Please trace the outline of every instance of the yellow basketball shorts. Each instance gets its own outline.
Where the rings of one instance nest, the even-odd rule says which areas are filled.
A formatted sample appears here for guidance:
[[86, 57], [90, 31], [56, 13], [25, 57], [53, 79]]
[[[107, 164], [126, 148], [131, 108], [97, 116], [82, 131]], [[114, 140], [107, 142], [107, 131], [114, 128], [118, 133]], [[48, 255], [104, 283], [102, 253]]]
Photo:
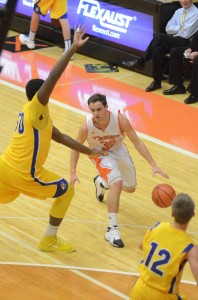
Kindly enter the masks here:
[[160, 290], [155, 289], [148, 285], [143, 281], [139, 278], [135, 283], [131, 291], [130, 296], [130, 300], [145, 300], [143, 299], [152, 300], [186, 300], [188, 299], [184, 296], [179, 294], [180, 295], [170, 294], [166, 293]]
[[36, 178], [32, 178], [30, 174], [24, 174], [17, 171], [11, 168], [0, 158], [0, 203], [3, 204], [10, 202], [14, 200], [21, 194], [23, 194], [35, 198], [39, 199], [54, 198], [60, 197], [62, 195], [67, 191], [69, 183], [65, 179], [54, 173], [43, 168], [41, 172], [40, 171]]
[[50, 17], [53, 19], [67, 18], [67, 12], [68, 8], [67, 4], [67, 0], [35, 0], [34, 9], [35, 12], [44, 15], [42, 16], [46, 16], [48, 12], [49, 10], [50, 12]]

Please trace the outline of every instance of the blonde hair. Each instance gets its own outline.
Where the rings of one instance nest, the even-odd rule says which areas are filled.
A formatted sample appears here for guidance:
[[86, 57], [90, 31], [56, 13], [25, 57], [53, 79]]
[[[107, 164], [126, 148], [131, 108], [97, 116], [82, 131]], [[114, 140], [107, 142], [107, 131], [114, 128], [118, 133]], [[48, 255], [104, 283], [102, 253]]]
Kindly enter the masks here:
[[194, 215], [195, 204], [194, 203], [192, 199], [188, 194], [181, 193], [176, 196], [172, 203], [172, 214], [175, 219], [176, 222], [180, 224], [185, 224], [189, 222], [190, 220]]

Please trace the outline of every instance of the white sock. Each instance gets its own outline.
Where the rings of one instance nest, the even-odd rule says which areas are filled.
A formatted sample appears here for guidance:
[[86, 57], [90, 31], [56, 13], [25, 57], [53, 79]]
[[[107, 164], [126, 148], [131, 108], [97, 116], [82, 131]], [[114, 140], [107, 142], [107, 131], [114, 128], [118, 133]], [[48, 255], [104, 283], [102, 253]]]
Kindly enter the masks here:
[[118, 214], [116, 213], [109, 213], [108, 216], [109, 221], [109, 225], [110, 227], [117, 226], [118, 226], [117, 218]]
[[69, 39], [70, 40], [66, 40], [64, 41], [65, 45], [65, 52], [68, 51], [71, 46], [71, 40]]
[[56, 235], [58, 230], [59, 226], [53, 226], [49, 224], [48, 225], [48, 226], [45, 233], [45, 236], [51, 236]]
[[35, 39], [36, 32], [32, 32], [30, 29], [29, 36], [30, 40], [34, 41]]

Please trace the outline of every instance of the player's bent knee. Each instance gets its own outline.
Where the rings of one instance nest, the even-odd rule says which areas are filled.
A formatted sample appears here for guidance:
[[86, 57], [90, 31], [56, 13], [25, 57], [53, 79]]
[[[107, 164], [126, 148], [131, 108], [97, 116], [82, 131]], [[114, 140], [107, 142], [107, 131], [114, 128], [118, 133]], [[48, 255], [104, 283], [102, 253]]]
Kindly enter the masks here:
[[126, 187], [122, 187], [122, 191], [129, 193], [131, 193], [135, 192], [135, 187], [128, 188]]
[[71, 184], [69, 183], [68, 182], [68, 187], [66, 192], [62, 195], [56, 199], [55, 200], [52, 206], [50, 211], [50, 215], [56, 218], [62, 218], [64, 217], [73, 198], [75, 191]]
[[57, 189], [55, 194], [54, 194], [53, 198], [56, 198], [60, 197], [66, 193], [72, 194], [73, 193], [74, 195], [74, 190], [70, 183], [68, 183], [63, 177], [61, 180], [57, 181], [56, 186], [57, 184]]

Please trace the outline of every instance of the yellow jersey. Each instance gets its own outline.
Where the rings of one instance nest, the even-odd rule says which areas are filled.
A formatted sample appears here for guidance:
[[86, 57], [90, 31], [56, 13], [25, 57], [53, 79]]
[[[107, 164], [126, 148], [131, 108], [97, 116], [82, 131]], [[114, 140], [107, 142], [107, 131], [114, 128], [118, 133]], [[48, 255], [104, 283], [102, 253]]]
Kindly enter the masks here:
[[1, 157], [4, 162], [12, 168], [26, 177], [28, 173], [32, 178], [37, 177], [38, 173], [41, 171], [49, 152], [52, 134], [53, 125], [50, 117], [49, 112], [48, 105], [44, 106], [37, 100], [37, 93], [33, 99], [24, 105], [22, 111], [18, 114], [18, 119], [13, 137], [9, 145], [2, 155]]
[[186, 231], [180, 230], [174, 227], [169, 223], [157, 223], [154, 227], [147, 231], [144, 237], [143, 242], [143, 259], [141, 262], [139, 267], [140, 277], [146, 284], [156, 289], [172, 294], [178, 294], [178, 285], [180, 281], [183, 269], [186, 262], [186, 255], [189, 250], [194, 247], [194, 243], [188, 235]]

